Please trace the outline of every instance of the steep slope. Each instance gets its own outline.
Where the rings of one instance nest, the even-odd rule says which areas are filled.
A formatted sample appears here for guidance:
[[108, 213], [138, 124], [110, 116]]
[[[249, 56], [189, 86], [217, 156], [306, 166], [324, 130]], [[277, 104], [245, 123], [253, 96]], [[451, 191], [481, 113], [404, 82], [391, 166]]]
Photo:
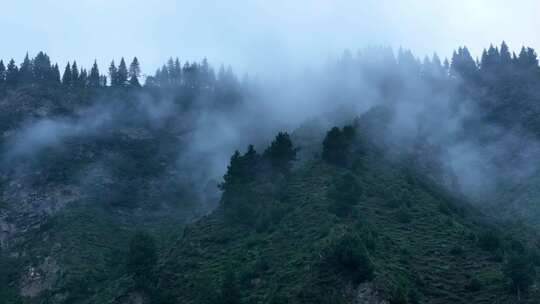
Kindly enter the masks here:
[[506, 259], [516, 251], [524, 255], [532, 248], [502, 231], [506, 229], [464, 202], [449, 195], [428, 182], [401, 163], [385, 159], [375, 151], [368, 151], [355, 161], [352, 169], [337, 168], [316, 160], [307, 162], [284, 180], [272, 183], [266, 180], [245, 185], [257, 193], [247, 202], [265, 211], [256, 212], [245, 224], [230, 220], [230, 208], [223, 204], [217, 211], [185, 229], [184, 234], [166, 255], [158, 270], [159, 281], [158, 288], [161, 300], [166, 303], [228, 303], [223, 297], [234, 293], [244, 303], [386, 303], [511, 303], [515, 298], [510, 288], [510, 281], [503, 271]]
[[[161, 243], [174, 230], [211, 209], [216, 200], [217, 188], [204, 184], [205, 172], [200, 173], [201, 180], [187, 177], [191, 169], [178, 160], [191, 152], [181, 148], [190, 142], [190, 130], [186, 126], [187, 119], [177, 123], [176, 117], [159, 116], [160, 105], [148, 100], [141, 103], [137, 92], [97, 92], [116, 100], [112, 103], [103, 103], [95, 96], [88, 101], [83, 92], [62, 95], [59, 90], [34, 87], [9, 91], [5, 100], [0, 101], [1, 116], [0, 187], [0, 265], [7, 265], [0, 272], [2, 303], [72, 303], [88, 300], [124, 273], [129, 240], [138, 231], [148, 231]], [[169, 104], [169, 115], [186, 115], [179, 104]], [[151, 118], [150, 111], [161, 121]]]

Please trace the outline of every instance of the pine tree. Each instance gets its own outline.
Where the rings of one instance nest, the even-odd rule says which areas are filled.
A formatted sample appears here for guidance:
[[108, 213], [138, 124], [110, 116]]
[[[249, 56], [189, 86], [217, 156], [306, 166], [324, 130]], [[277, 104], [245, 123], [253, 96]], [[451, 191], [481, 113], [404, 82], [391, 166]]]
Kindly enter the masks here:
[[477, 80], [478, 68], [477, 64], [472, 57], [469, 51], [466, 47], [460, 47], [457, 52], [454, 51], [450, 68], [450, 72], [451, 76], [456, 77], [461, 77], [467, 80]]
[[62, 81], [63, 85], [67, 86], [71, 86], [72, 84], [72, 71], [70, 63], [68, 62], [65, 68], [64, 73], [62, 77]]
[[166, 67], [169, 77], [168, 81], [172, 84], [174, 84], [176, 80], [176, 74], [174, 61], [172, 57], [170, 58], [169, 58], [167, 62]]
[[509, 67], [512, 63], [512, 58], [508, 47], [506, 43], [506, 42], [503, 41], [501, 45], [500, 52], [500, 61], [501, 65], [505, 68]]
[[518, 57], [517, 62], [518, 67], [524, 70], [529, 70], [534, 68], [538, 68], [538, 60], [537, 55], [534, 49], [530, 48], [523, 47]]
[[135, 57], [130, 65], [129, 71], [129, 75], [130, 79], [129, 80], [130, 86], [136, 87], [140, 87], [139, 76], [140, 78], [140, 66], [137, 57]]
[[121, 58], [121, 61], [118, 68], [117, 77], [117, 82], [119, 86], [125, 87], [128, 83], [128, 71], [124, 58]]
[[500, 66], [501, 60], [499, 49], [491, 45], [487, 52], [487, 61], [488, 62], [482, 63], [486, 65], [486, 68], [490, 68], [494, 70]]
[[0, 60], [0, 85], [3, 85], [5, 83], [6, 79], [6, 68], [4, 64], [3, 60]]
[[11, 59], [8, 65], [6, 73], [6, 84], [11, 86], [15, 86], [18, 84], [19, 80], [19, 70], [14, 60], [15, 59]]
[[34, 80], [33, 73], [32, 63], [29, 57], [28, 53], [27, 53], [22, 64], [21, 63], [21, 67], [19, 70], [19, 83], [22, 84], [29, 84], [33, 83]]
[[81, 71], [78, 80], [78, 84], [83, 87], [87, 87], [88, 85], [88, 73], [86, 69], [81, 69]]
[[80, 76], [78, 67], [76, 61], [74, 61], [72, 65], [71, 80], [71, 84], [74, 86], [79, 86], [80, 84]]
[[292, 165], [292, 161], [296, 160], [297, 149], [294, 147], [292, 142], [288, 133], [284, 132], [280, 132], [271, 144], [269, 148], [265, 151], [264, 156], [269, 161], [273, 168], [275, 168], [283, 172], [288, 172]]
[[51, 71], [50, 80], [52, 84], [57, 85], [61, 84], [61, 76], [58, 64], [54, 64], [51, 69]]
[[215, 79], [215, 75], [213, 70], [210, 66], [207, 59], [205, 57], [201, 63], [200, 68], [200, 70], [199, 81], [203, 87], [209, 87], [214, 85]]
[[332, 128], [327, 134], [323, 142], [323, 147], [322, 158], [327, 162], [334, 165], [340, 166], [344, 166], [348, 165], [350, 156], [352, 141], [355, 135], [355, 131], [353, 127], [349, 126], [345, 126], [342, 130], [337, 127]]
[[51, 83], [51, 74], [52, 76], [51, 69], [52, 69], [50, 59], [45, 53], [39, 52], [37, 56], [34, 59], [33, 66], [33, 74], [36, 82], [43, 83]]
[[89, 79], [88, 78], [89, 85], [90, 87], [94, 87], [95, 88], [100, 86], [100, 78], [99, 69], [97, 64], [97, 60], [95, 60], [90, 72]]
[[109, 69], [109, 74], [111, 87], [115, 87], [119, 85], [118, 78], [118, 71], [115, 65], [114, 59], [110, 64]]

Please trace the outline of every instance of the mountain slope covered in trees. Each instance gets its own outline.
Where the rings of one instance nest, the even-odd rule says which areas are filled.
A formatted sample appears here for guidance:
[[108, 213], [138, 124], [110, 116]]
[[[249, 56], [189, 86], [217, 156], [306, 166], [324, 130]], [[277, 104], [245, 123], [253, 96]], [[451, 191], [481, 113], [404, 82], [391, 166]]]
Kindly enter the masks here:
[[[537, 244], [529, 242], [536, 237], [513, 226], [506, 226], [483, 214], [476, 208], [430, 182], [405, 163], [382, 158], [379, 150], [357, 135], [346, 135], [362, 131], [351, 127], [330, 130], [324, 142], [323, 159], [315, 158], [290, 171], [278, 170], [264, 163], [271, 162], [265, 154], [253, 162], [257, 154], [250, 149], [236, 162], [237, 155], [233, 156], [227, 175], [239, 177], [226, 179], [226, 184], [242, 183], [243, 187], [226, 186], [221, 206], [212, 214], [187, 227], [182, 236], [164, 256], [163, 262], [156, 265], [156, 278], [145, 286], [156, 286], [149, 293], [165, 303], [382, 303], [489, 303], [496, 301], [515, 302], [518, 289], [522, 299], [527, 298], [534, 302], [536, 295], [530, 288], [535, 276]], [[350, 160], [348, 166], [340, 162], [344, 157]], [[329, 145], [333, 141], [342, 141], [342, 145]], [[256, 173], [247, 179], [251, 168]], [[341, 153], [339, 158], [327, 157]]]
[[[419, 61], [410, 51], [371, 47], [353, 55], [346, 51], [340, 59], [279, 89], [249, 80], [239, 81], [230, 68], [213, 69], [206, 59], [197, 64], [171, 59], [152, 76], [142, 78], [138, 59], [110, 64], [106, 77], [95, 63], [89, 71], [72, 61], [61, 72], [44, 52], [19, 64], [0, 62], [0, 141], [1, 145], [0, 190], [0, 298], [6, 303], [364, 303], [509, 303], [520, 301], [533, 303], [538, 297], [536, 269], [540, 264], [538, 231], [538, 160], [540, 69], [535, 51], [526, 47], [515, 55], [504, 45], [488, 48], [477, 63], [466, 48], [459, 48], [448, 61], [435, 56]], [[291, 115], [295, 120], [283, 123], [279, 106], [295, 105], [300, 95], [309, 100], [309, 115]], [[233, 150], [248, 146], [245, 153]], [[278, 130], [295, 130], [290, 134]]]

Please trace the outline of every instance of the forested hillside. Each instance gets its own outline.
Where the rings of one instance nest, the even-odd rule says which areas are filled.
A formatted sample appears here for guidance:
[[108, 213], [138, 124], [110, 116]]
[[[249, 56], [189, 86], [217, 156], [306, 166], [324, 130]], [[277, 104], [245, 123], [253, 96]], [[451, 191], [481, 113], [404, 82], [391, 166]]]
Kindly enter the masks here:
[[536, 268], [540, 266], [538, 158], [540, 154], [540, 68], [535, 50], [524, 47], [515, 55], [504, 42], [500, 47], [491, 46], [475, 61], [466, 47], [461, 47], [446, 61], [435, 54], [420, 61], [411, 51], [376, 47], [344, 54], [310, 73], [269, 82], [238, 76], [228, 67], [213, 68], [206, 59], [191, 63], [172, 58], [152, 76], [142, 76], [139, 59], [112, 61], [105, 76], [96, 62], [89, 70], [72, 61], [62, 69], [43, 52], [18, 64], [13, 60], [0, 63], [0, 303], [515, 303], [534, 303], [539, 299]]

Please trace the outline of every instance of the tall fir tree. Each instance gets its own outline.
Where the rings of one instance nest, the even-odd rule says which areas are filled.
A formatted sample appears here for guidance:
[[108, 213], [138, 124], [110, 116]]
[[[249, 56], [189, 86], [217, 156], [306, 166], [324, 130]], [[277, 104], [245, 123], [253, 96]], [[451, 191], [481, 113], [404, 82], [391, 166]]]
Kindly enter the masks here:
[[125, 62], [124, 58], [121, 58], [121, 61], [118, 68], [117, 77], [117, 81], [119, 86], [125, 87], [128, 83], [128, 71], [127, 66]]
[[86, 87], [88, 86], [88, 73], [86, 69], [81, 69], [81, 71], [78, 78], [78, 82], [79, 86]]
[[15, 86], [18, 84], [19, 80], [19, 70], [14, 60], [12, 58], [8, 64], [6, 74], [6, 84], [10, 86]]
[[52, 84], [57, 85], [61, 84], [61, 76], [58, 64], [54, 64], [51, 69], [51, 74], [50, 79]]
[[72, 69], [71, 74], [71, 82], [72, 86], [79, 86], [80, 84], [79, 80], [80, 75], [78, 67], [76, 61], [74, 61], [71, 68]]
[[286, 173], [290, 170], [292, 166], [292, 162], [296, 160], [296, 157], [298, 149], [294, 147], [289, 135], [287, 132], [279, 132], [275, 139], [265, 151], [263, 156], [269, 161], [273, 168], [277, 169], [282, 172]]
[[29, 57], [28, 53], [27, 53], [21, 66], [19, 70], [19, 83], [22, 84], [32, 84], [34, 80], [33, 73], [32, 62]]
[[141, 71], [140, 70], [140, 65], [138, 60], [136, 56], [130, 65], [129, 70], [129, 80], [130, 86], [135, 87], [140, 87], [140, 84], [139, 79]]
[[100, 86], [100, 78], [99, 69], [97, 64], [97, 60], [95, 60], [90, 72], [90, 74], [88, 80], [89, 86], [95, 88]]
[[0, 85], [3, 85], [5, 83], [6, 79], [6, 68], [4, 64], [3, 60], [0, 60]]
[[502, 67], [506, 68], [510, 66], [512, 63], [512, 57], [510, 53], [509, 48], [506, 43], [506, 42], [503, 41], [501, 45], [500, 52], [500, 62], [502, 66]]
[[525, 70], [538, 69], [538, 64], [539, 64], [537, 56], [535, 50], [529, 47], [523, 47], [519, 55], [517, 60], [517, 64], [519, 68]]
[[72, 69], [70, 64], [69, 61], [66, 65], [62, 78], [62, 81], [63, 85], [67, 86], [71, 86], [72, 84]]
[[35, 58], [32, 66], [33, 70], [33, 75], [36, 82], [43, 83], [51, 83], [51, 65], [50, 58], [43, 52], [39, 52]]
[[450, 67], [450, 75], [454, 77], [460, 77], [467, 80], [477, 80], [478, 68], [477, 64], [466, 47], [459, 47], [457, 53], [455, 50], [452, 57], [452, 61]]
[[109, 68], [109, 73], [110, 83], [111, 87], [115, 87], [119, 85], [118, 78], [118, 70], [115, 64], [114, 60], [113, 60], [110, 65]]

